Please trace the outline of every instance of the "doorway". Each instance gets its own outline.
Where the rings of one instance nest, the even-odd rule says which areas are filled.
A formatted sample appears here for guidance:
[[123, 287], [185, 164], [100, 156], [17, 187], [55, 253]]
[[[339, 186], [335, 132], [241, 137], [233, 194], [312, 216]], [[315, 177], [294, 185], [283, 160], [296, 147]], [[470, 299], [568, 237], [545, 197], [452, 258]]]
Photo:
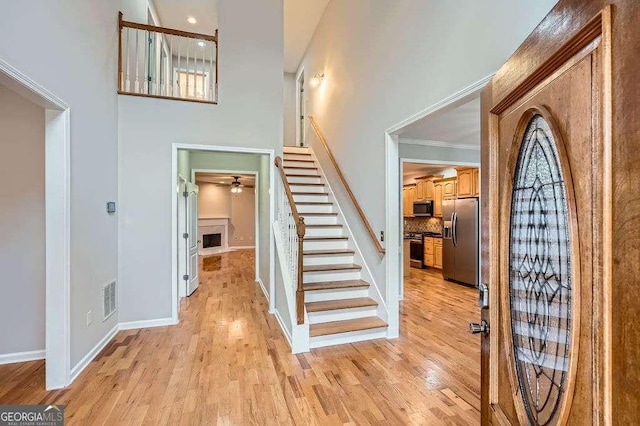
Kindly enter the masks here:
[[270, 310], [275, 311], [275, 274], [272, 266], [274, 261], [273, 232], [271, 225], [274, 219], [274, 195], [270, 189], [274, 179], [271, 166], [275, 153], [271, 150], [175, 144], [173, 148], [174, 180], [177, 184], [173, 191], [173, 229], [172, 233], [175, 285], [173, 311], [177, 323], [180, 299], [195, 292], [199, 284], [199, 269], [208, 257], [219, 256], [227, 251], [242, 250], [253, 250], [255, 254], [255, 279], [269, 301]]
[[[44, 246], [44, 266], [40, 273], [44, 286], [45, 299], [43, 304], [44, 312], [44, 343], [40, 349], [15, 352], [4, 359], [13, 362], [18, 362], [44, 358], [46, 363], [45, 378], [47, 389], [59, 389], [67, 386], [71, 379], [70, 356], [70, 210], [70, 114], [69, 107], [66, 103], [8, 64], [0, 59], [0, 85], [42, 109], [42, 122], [44, 126], [42, 145], [43, 151], [44, 209], [41, 220], [44, 220], [44, 232], [40, 232], [40, 241], [28, 241], [36, 245]], [[21, 191], [20, 186], [14, 186], [16, 197]], [[30, 268], [30, 264], [26, 263], [23, 268]], [[9, 237], [3, 233], [2, 240]], [[17, 285], [13, 280], [10, 285]]]
[[306, 113], [305, 96], [305, 75], [304, 68], [302, 68], [296, 80], [296, 134], [297, 146], [305, 146]]

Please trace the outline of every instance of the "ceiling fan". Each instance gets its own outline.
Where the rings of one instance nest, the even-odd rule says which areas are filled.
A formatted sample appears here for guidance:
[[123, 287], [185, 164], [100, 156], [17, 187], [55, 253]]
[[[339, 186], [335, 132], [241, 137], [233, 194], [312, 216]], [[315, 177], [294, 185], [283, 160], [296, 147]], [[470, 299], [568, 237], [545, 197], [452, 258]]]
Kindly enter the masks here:
[[242, 185], [239, 180], [239, 176], [233, 176], [234, 180], [231, 184], [231, 192], [234, 193], [241, 193], [242, 191]]

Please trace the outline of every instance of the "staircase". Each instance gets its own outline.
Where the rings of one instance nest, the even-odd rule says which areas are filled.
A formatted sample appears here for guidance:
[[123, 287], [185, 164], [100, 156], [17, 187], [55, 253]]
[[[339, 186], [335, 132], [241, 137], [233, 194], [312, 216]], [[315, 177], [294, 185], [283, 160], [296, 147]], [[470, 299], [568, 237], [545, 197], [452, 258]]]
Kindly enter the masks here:
[[304, 219], [306, 226], [306, 232], [303, 242], [303, 285], [305, 306], [309, 322], [310, 348], [367, 340], [386, 337], [387, 324], [379, 315], [380, 305], [373, 297], [373, 290], [363, 276], [362, 266], [356, 263], [357, 254], [353, 243], [347, 235], [344, 224], [344, 220], [334, 202], [325, 180], [309, 148], [284, 147], [283, 167], [298, 212]]

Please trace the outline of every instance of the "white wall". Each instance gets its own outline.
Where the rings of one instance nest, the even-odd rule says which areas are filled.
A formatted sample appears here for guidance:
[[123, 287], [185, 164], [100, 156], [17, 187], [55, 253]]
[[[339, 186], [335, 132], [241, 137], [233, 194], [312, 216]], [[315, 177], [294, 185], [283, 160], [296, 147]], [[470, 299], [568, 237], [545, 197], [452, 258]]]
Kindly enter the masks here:
[[284, 145], [295, 146], [297, 141], [295, 140], [296, 134], [296, 79], [294, 73], [288, 73], [284, 72], [284, 88], [283, 92], [284, 102]]
[[[500, 67], [556, 2], [552, 0], [494, 0], [490, 2], [479, 2], [475, 0], [445, 1], [404, 0], [400, 1], [374, 0], [331, 0], [327, 7], [301, 64], [307, 75], [325, 73], [324, 83], [317, 88], [305, 87], [309, 102], [309, 112], [318, 122], [376, 234], [385, 229], [385, 130], [494, 72]], [[370, 246], [363, 250], [383, 291], [386, 280], [384, 260], [373, 250], [365, 230], [352, 228], [357, 238]], [[358, 223], [358, 218], [351, 210], [345, 212], [350, 223]]]
[[0, 227], [0, 269], [2, 276], [0, 283], [0, 355], [45, 349], [45, 168], [44, 154], [45, 142], [45, 113], [43, 109], [0, 84], [0, 182]]
[[[116, 314], [106, 322], [102, 322], [101, 287], [118, 277], [118, 215], [107, 215], [105, 202], [118, 199], [117, 180], [117, 141], [118, 137], [116, 81], [117, 53], [117, 13], [121, 6], [121, 1], [34, 0], [3, 2], [3, 9], [0, 15], [0, 58], [31, 78], [71, 106], [71, 302], [71, 363], [72, 367], [114, 327], [119, 318]], [[85, 325], [86, 313], [91, 310], [95, 319], [90, 326]], [[134, 3], [123, 0], [123, 4]]]
[[207, 182], [196, 182], [199, 188], [198, 197], [198, 219], [213, 218], [226, 218], [231, 217], [231, 194], [228, 187], [222, 186]]
[[171, 181], [171, 144], [181, 143], [268, 148], [281, 152], [283, 135], [283, 0], [220, 0], [218, 4], [219, 22], [219, 104], [212, 105], [124, 96], [119, 97], [119, 126], [120, 232], [122, 237], [120, 247], [121, 321], [149, 320], [171, 317], [171, 193], [173, 185]]

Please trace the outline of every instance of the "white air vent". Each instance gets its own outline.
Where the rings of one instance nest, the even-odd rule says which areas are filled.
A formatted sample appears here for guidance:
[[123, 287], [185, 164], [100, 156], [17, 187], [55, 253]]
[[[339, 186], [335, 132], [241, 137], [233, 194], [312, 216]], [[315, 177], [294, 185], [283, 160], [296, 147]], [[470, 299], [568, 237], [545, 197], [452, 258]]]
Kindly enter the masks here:
[[117, 303], [116, 294], [116, 282], [114, 281], [107, 284], [103, 287], [103, 321], [105, 321], [115, 312]]

